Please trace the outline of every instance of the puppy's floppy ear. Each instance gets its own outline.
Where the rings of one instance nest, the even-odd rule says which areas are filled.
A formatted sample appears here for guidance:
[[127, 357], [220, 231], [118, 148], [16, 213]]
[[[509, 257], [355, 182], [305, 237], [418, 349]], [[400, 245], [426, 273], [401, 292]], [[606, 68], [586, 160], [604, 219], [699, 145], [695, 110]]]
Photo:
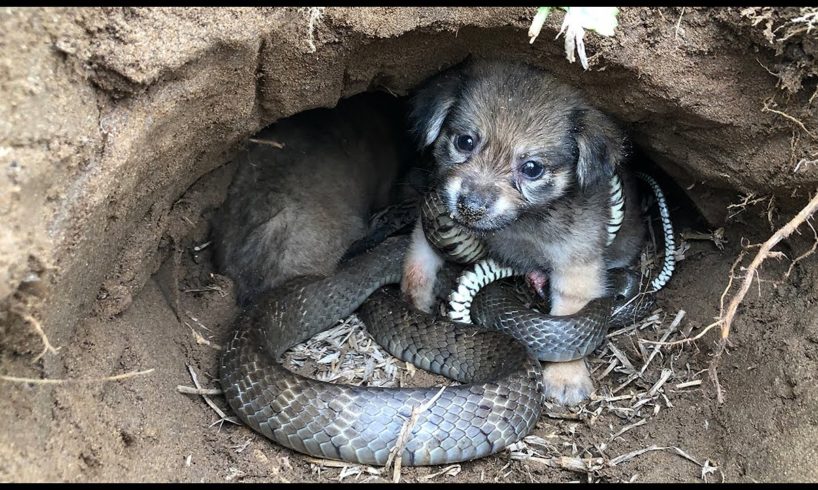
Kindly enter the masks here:
[[465, 61], [429, 79], [414, 95], [411, 100], [411, 109], [409, 115], [410, 128], [417, 138], [420, 149], [424, 149], [432, 144], [440, 134], [443, 124], [451, 108], [457, 99], [460, 89], [464, 67], [470, 63], [470, 57]]
[[595, 109], [591, 108], [578, 109], [574, 115], [575, 119], [574, 132], [578, 150], [578, 158], [576, 171], [578, 182], [583, 189], [587, 189], [607, 180], [612, 176], [615, 169], [626, 157], [627, 145], [624, 132], [609, 118]]

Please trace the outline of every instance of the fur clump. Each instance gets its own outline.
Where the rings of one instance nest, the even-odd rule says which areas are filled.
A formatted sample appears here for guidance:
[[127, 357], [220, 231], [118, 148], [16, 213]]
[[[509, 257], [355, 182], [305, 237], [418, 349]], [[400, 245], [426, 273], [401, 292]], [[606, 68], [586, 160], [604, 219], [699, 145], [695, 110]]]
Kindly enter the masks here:
[[[394, 185], [403, 168], [404, 152], [401, 147], [405, 132], [401, 107], [396, 99], [385, 94], [375, 93], [343, 100], [333, 109], [316, 109], [290, 117], [262, 130], [238, 157], [237, 170], [224, 204], [212, 221], [218, 269], [236, 282], [239, 304], [246, 305], [261, 293], [299, 275], [329, 275], [351, 243], [367, 235], [370, 212], [390, 203], [394, 195]], [[281, 148], [269, 145], [271, 141], [281, 144]]]

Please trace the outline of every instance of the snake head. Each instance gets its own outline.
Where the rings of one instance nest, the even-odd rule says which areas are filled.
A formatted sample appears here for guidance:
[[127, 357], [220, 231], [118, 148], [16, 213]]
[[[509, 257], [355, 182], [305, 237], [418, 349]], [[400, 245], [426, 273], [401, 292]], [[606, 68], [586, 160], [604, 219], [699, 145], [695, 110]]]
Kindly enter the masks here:
[[615, 296], [616, 301], [626, 301], [636, 296], [640, 291], [641, 274], [630, 269], [620, 268], [608, 270], [608, 291]]
[[428, 242], [449, 261], [461, 264], [470, 264], [485, 257], [487, 253], [485, 245], [480, 238], [467, 228], [462, 226], [453, 220], [441, 195], [437, 190], [432, 190], [425, 196], [420, 208], [420, 217], [424, 233]]

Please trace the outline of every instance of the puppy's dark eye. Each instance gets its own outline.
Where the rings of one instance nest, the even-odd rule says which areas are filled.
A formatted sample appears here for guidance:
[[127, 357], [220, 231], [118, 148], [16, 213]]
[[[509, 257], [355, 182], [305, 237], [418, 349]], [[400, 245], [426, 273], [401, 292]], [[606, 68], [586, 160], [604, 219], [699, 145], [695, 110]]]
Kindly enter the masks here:
[[543, 175], [544, 171], [544, 167], [541, 163], [534, 161], [526, 161], [521, 167], [521, 172], [526, 178], [530, 180], [534, 180], [539, 179]]
[[471, 152], [475, 146], [475, 142], [473, 137], [469, 135], [458, 135], [455, 140], [455, 144], [458, 150], [465, 152]]

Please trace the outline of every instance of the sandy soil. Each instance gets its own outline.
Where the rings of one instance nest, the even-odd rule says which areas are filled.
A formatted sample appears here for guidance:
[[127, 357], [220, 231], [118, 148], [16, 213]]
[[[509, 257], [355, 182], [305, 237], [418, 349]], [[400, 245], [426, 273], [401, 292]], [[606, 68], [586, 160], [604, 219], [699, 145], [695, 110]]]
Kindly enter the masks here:
[[[0, 242], [0, 374], [34, 378], [87, 379], [153, 370], [121, 381], [48, 385], [2, 381], [0, 436], [0, 481], [325, 481], [382, 477], [318, 465], [219, 419], [200, 397], [177, 393], [176, 385], [191, 385], [189, 365], [205, 386], [213, 386], [218, 350], [195, 336], [220, 345], [235, 312], [230, 281], [213, 273], [208, 248], [193, 250], [208, 240], [207, 218], [222, 201], [233, 170], [225, 163], [245, 138], [277, 119], [313, 107], [334, 105], [339, 98], [382, 85], [401, 95], [425, 77], [471, 53], [521, 59], [551, 69], [557, 76], [586, 89], [592, 101], [621, 121], [644, 152], [678, 185], [673, 213], [680, 226], [702, 232], [724, 225], [727, 242], [723, 251], [708, 241], [691, 241], [669, 287], [660, 294], [657, 322], [612, 338], [595, 363], [599, 400], [568, 416], [554, 407], [515, 457], [534, 456], [526, 461], [512, 460], [509, 452], [460, 466], [456, 475], [426, 478], [442, 468], [406, 469], [405, 481], [721, 481], [815, 481], [818, 350], [818, 271], [814, 255], [799, 263], [786, 279], [788, 260], [766, 262], [760, 272], [761, 282], [744, 301], [719, 372], [726, 402], [718, 405], [708, 373], [716, 332], [695, 343], [661, 350], [641, 376], [630, 381], [628, 363], [621, 361], [603, 377], [616, 351], [639, 371], [654, 347], [638, 341], [661, 339], [680, 309], [687, 313], [669, 340], [696, 334], [719, 314], [719, 299], [743, 242], [759, 243], [794, 214], [818, 183], [815, 139], [815, 38], [794, 30], [798, 9], [763, 9], [743, 14], [740, 9], [624, 8], [615, 38], [586, 37], [592, 67], [587, 73], [565, 61], [561, 42], [552, 42], [560, 22], [552, 17], [533, 46], [525, 34], [534, 9], [328, 9], [310, 32], [307, 12], [299, 9], [13, 9], [0, 11]], [[804, 230], [776, 248], [793, 258], [810, 248], [811, 231]], [[592, 470], [577, 472], [551, 467], [557, 456], [586, 458]], [[768, 197], [728, 220], [729, 206], [748, 193]], [[58, 351], [44, 353], [34, 326], [40, 324]], [[611, 467], [617, 457], [653, 446], [665, 448], [639, 454]], [[645, 399], [666, 368], [673, 376]], [[437, 381], [418, 373], [410, 382]]]

